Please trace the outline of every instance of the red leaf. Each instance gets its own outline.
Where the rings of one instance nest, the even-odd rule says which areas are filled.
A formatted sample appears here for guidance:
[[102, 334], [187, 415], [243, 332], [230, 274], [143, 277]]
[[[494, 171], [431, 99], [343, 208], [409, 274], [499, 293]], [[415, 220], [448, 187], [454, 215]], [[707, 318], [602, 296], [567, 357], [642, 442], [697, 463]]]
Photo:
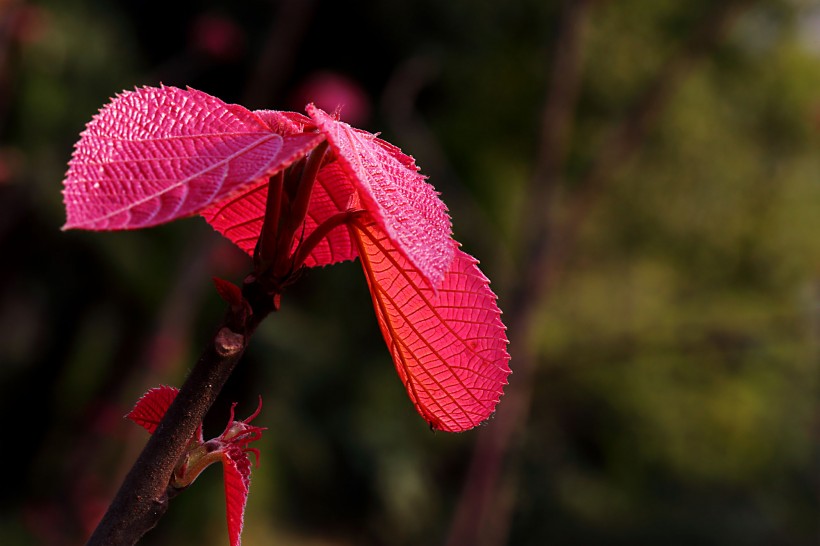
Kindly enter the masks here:
[[245, 452], [237, 446], [233, 446], [222, 453], [223, 472], [226, 500], [226, 511], [228, 532], [231, 546], [239, 546], [244, 518], [244, 513], [249, 491], [251, 464]]
[[456, 248], [457, 242], [448, 241], [455, 254], [450, 268], [435, 292], [427, 285], [426, 280], [393, 244], [374, 222], [355, 221], [353, 230], [381, 329], [398, 373], [419, 413], [435, 429], [454, 432], [467, 430], [487, 419], [495, 409], [510, 371], [505, 328], [501, 321], [495, 295], [490, 289], [488, 280], [477, 267], [475, 259]]
[[454, 255], [454, 249], [451, 243], [451, 227], [447, 209], [435, 190], [418, 171], [412, 158], [404, 154], [396, 147], [379, 139], [374, 135], [351, 127], [310, 104], [306, 109], [321, 132], [325, 135], [343, 170], [358, 191], [364, 209], [369, 211], [383, 232], [390, 238], [392, 245], [406, 256], [430, 286], [437, 287], [449, 268]]
[[132, 410], [125, 417], [146, 429], [149, 433], [153, 434], [166, 412], [177, 395], [179, 390], [173, 387], [167, 386], [159, 386], [151, 389], [144, 394], [137, 402]]
[[[228, 199], [214, 205], [202, 212], [202, 216], [218, 231], [248, 254], [252, 255], [262, 227], [265, 211], [267, 192], [267, 181], [260, 181], [246, 187], [239, 193]], [[354, 189], [337, 162], [332, 162], [321, 169], [317, 177], [311, 197], [304, 226], [304, 237], [308, 236], [320, 224], [337, 213], [347, 210]], [[347, 230], [343, 225], [333, 230], [314, 248], [305, 262], [308, 267], [323, 266], [355, 258], [356, 250]], [[293, 242], [298, 245], [299, 237]]]
[[[309, 235], [317, 227], [334, 215], [347, 210], [350, 205], [355, 191], [352, 184], [345, 175], [337, 160], [321, 168], [314, 186], [305, 222], [305, 236]], [[311, 252], [304, 264], [309, 267], [323, 266], [354, 259], [357, 255], [356, 247], [346, 226], [339, 226], [332, 230]], [[298, 244], [298, 239], [293, 243]]]
[[213, 277], [213, 281], [216, 289], [221, 298], [232, 307], [241, 307], [244, 300], [241, 289], [234, 284], [226, 280], [217, 277]]
[[321, 141], [321, 136], [314, 134], [278, 134], [270, 128], [274, 115], [264, 119], [240, 106], [227, 104], [216, 98], [192, 89], [184, 90], [172, 87], [146, 88], [120, 94], [101, 110], [86, 127], [77, 143], [67, 172], [63, 192], [68, 217], [64, 229], [77, 228], [100, 230], [133, 229], [155, 225], [197, 213], [213, 203], [228, 198], [230, 194], [285, 167]]

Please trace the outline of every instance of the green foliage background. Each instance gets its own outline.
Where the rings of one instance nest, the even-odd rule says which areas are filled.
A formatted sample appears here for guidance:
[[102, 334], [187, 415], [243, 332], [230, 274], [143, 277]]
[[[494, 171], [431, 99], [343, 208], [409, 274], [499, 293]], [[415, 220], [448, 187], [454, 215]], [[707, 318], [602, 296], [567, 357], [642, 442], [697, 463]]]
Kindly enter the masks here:
[[[384, 348], [357, 263], [310, 272], [283, 299], [282, 312], [266, 321], [205, 426], [218, 434], [231, 401], [238, 399], [240, 416], [253, 410], [258, 393], [264, 398], [261, 466], [254, 471], [243, 540], [245, 545], [458, 544], [451, 529], [478, 435], [489, 435], [523, 390], [529, 393], [493, 496], [492, 517], [502, 530], [493, 544], [815, 544], [820, 537], [819, 388], [820, 281], [820, 5], [809, 0], [747, 0], [718, 44], [708, 49], [677, 82], [633, 153], [608, 168], [605, 183], [585, 188], [586, 175], [612, 143], [609, 134], [639, 109], [649, 89], [720, 3], [701, 0], [591, 2], [582, 39], [579, 86], [554, 201], [543, 206], [544, 218], [573, 219], [572, 203], [587, 192], [591, 199], [554, 281], [535, 304], [533, 335], [509, 346], [515, 373], [530, 342], [535, 358], [528, 373], [516, 374], [495, 418], [479, 431], [458, 435], [432, 434], [413, 412]], [[188, 85], [252, 108], [301, 109], [295, 90], [317, 70], [345, 75], [359, 84], [372, 110], [364, 125], [412, 153], [450, 207], [457, 239], [482, 261], [507, 317], [516, 315], [512, 293], [533, 265], [526, 241], [533, 190], [541, 149], [542, 120], [562, 15], [571, 3], [537, 0], [310, 2], [185, 2], [77, 0], [7, 1], [0, 4], [0, 403], [4, 420], [4, 485], [0, 494], [0, 544], [82, 544], [146, 437], [121, 419], [142, 392], [159, 383], [180, 384], [222, 313], [210, 277], [241, 280], [250, 264], [198, 218], [134, 234], [62, 232], [61, 178], [82, 125], [117, 91], [141, 85]], [[212, 469], [178, 499], [144, 544], [226, 544], [220, 471]], [[204, 49], [195, 31], [205, 14], [234, 26], [223, 52]]]

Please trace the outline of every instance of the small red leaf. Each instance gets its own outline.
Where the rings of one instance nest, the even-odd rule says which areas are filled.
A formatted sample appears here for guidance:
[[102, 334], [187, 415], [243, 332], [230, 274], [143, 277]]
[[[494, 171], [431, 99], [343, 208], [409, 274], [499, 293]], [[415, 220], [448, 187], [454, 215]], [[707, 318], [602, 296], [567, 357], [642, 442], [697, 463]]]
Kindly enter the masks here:
[[176, 388], [168, 386], [159, 386], [151, 389], [144, 394], [137, 402], [132, 410], [125, 417], [146, 429], [149, 433], [153, 434], [168, 409], [179, 392]]
[[321, 132], [325, 135], [345, 174], [356, 188], [363, 208], [369, 212], [381, 229], [390, 239], [393, 246], [405, 255], [431, 287], [437, 287], [448, 270], [454, 255], [454, 249], [451, 243], [451, 226], [447, 209], [435, 190], [418, 171], [412, 158], [404, 154], [396, 147], [379, 139], [374, 135], [354, 128], [333, 118], [313, 105], [308, 105], [307, 110]]
[[501, 321], [495, 295], [490, 289], [488, 280], [477, 267], [475, 259], [456, 248], [457, 242], [448, 241], [455, 254], [450, 267], [435, 292], [429, 287], [424, 277], [373, 221], [356, 220], [353, 230], [381, 329], [398, 373], [419, 413], [434, 429], [455, 432], [467, 430], [487, 419], [495, 409], [510, 371], [505, 328]]
[[77, 143], [67, 172], [63, 191], [68, 219], [63, 229], [76, 228], [99, 230], [132, 229], [155, 225], [197, 213], [213, 203], [223, 200], [246, 185], [267, 177], [285, 167], [321, 141], [321, 135], [279, 135], [271, 129], [272, 118], [265, 119], [238, 105], [229, 105], [214, 97], [192, 89], [184, 90], [172, 87], [146, 88], [120, 94], [101, 110], [86, 127]]
[[237, 308], [242, 306], [244, 299], [241, 289], [234, 284], [226, 280], [217, 277], [213, 277], [213, 282], [218, 293], [223, 300], [231, 306]]
[[239, 546], [244, 518], [244, 513], [249, 491], [251, 464], [246, 453], [239, 446], [232, 446], [222, 453], [223, 473], [226, 501], [226, 512], [228, 532], [231, 546]]

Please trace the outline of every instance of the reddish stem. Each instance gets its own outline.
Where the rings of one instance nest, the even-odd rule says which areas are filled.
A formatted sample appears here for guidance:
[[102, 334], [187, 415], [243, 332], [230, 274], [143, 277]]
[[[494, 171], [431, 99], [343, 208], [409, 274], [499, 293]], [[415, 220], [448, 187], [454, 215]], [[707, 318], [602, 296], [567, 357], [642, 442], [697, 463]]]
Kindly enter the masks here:
[[291, 235], [302, 225], [308, 209], [313, 187], [320, 168], [324, 159], [328, 146], [327, 141], [322, 141], [308, 156], [292, 203], [291, 222], [288, 228]]
[[321, 224], [298, 246], [293, 255], [292, 265], [293, 269], [298, 269], [302, 265], [316, 245], [320, 242], [335, 228], [349, 223], [357, 217], [361, 215], [363, 211], [348, 210], [334, 215]]
[[175, 469], [206, 414], [246, 349], [250, 337], [264, 318], [278, 307], [278, 293], [272, 292], [269, 285], [255, 275], [250, 275], [242, 286], [242, 294], [247, 305], [229, 307], [213, 339], [207, 346], [158, 426], [129, 472], [108, 509], [88, 542], [88, 546], [117, 545], [133, 545], [148, 531], [154, 527], [167, 509], [169, 499], [179, 492], [171, 484]]
[[270, 178], [267, 191], [265, 217], [254, 254], [254, 262], [255, 270], [259, 272], [267, 270], [274, 262], [276, 258], [277, 242], [277, 234], [279, 233], [280, 213], [282, 206], [282, 198], [284, 182], [284, 169]]
[[104, 516], [88, 542], [88, 546], [117, 545], [133, 545], [148, 531], [153, 528], [167, 509], [169, 498], [176, 492], [169, 489], [174, 470], [201, 422], [244, 352], [250, 337], [258, 325], [274, 308], [274, 299], [257, 282], [248, 282], [242, 292], [250, 306], [251, 314], [246, 313], [245, 306], [238, 310], [229, 308], [213, 340], [209, 343], [157, 428], [128, 474]]
[[303, 227], [316, 178], [325, 156], [328, 146], [327, 142], [323, 140], [310, 154], [304, 162], [299, 178], [288, 204], [288, 208], [283, 219], [284, 231], [280, 234], [278, 258], [273, 273], [276, 278], [285, 278], [296, 269], [293, 262], [290, 258], [290, 251], [293, 245], [293, 239], [297, 230]]

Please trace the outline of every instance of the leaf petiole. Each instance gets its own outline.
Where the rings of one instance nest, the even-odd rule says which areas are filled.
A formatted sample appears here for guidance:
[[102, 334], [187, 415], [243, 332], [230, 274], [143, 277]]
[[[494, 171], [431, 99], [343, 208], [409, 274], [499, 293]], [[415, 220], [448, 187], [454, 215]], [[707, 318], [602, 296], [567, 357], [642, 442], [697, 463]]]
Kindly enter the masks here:
[[294, 252], [292, 263], [292, 268], [295, 270], [302, 266], [312, 250], [334, 229], [342, 225], [348, 224], [364, 213], [362, 210], [347, 210], [347, 211], [335, 214], [318, 226], [315, 229], [307, 238], [302, 241]]
[[254, 261], [255, 271], [259, 274], [269, 269], [276, 260], [277, 248], [277, 236], [280, 231], [279, 227], [284, 183], [284, 170], [281, 170], [270, 178], [267, 192], [265, 214], [263, 223], [254, 253]]
[[294, 189], [294, 193], [290, 197], [289, 208], [284, 225], [284, 232], [281, 233], [279, 241], [280, 249], [284, 245], [284, 252], [280, 252], [273, 274], [278, 278], [286, 276], [299, 267], [295, 264], [301, 264], [288, 259], [289, 252], [293, 245], [293, 239], [296, 232], [304, 223], [316, 178], [324, 160], [328, 147], [327, 141], [323, 141], [310, 153], [304, 161], [303, 167], [299, 176], [299, 180]]
[[291, 212], [290, 223], [288, 229], [291, 235], [302, 225], [308, 209], [313, 187], [317, 176], [326, 154], [329, 145], [327, 141], [323, 141], [308, 155], [293, 201], [293, 207]]

